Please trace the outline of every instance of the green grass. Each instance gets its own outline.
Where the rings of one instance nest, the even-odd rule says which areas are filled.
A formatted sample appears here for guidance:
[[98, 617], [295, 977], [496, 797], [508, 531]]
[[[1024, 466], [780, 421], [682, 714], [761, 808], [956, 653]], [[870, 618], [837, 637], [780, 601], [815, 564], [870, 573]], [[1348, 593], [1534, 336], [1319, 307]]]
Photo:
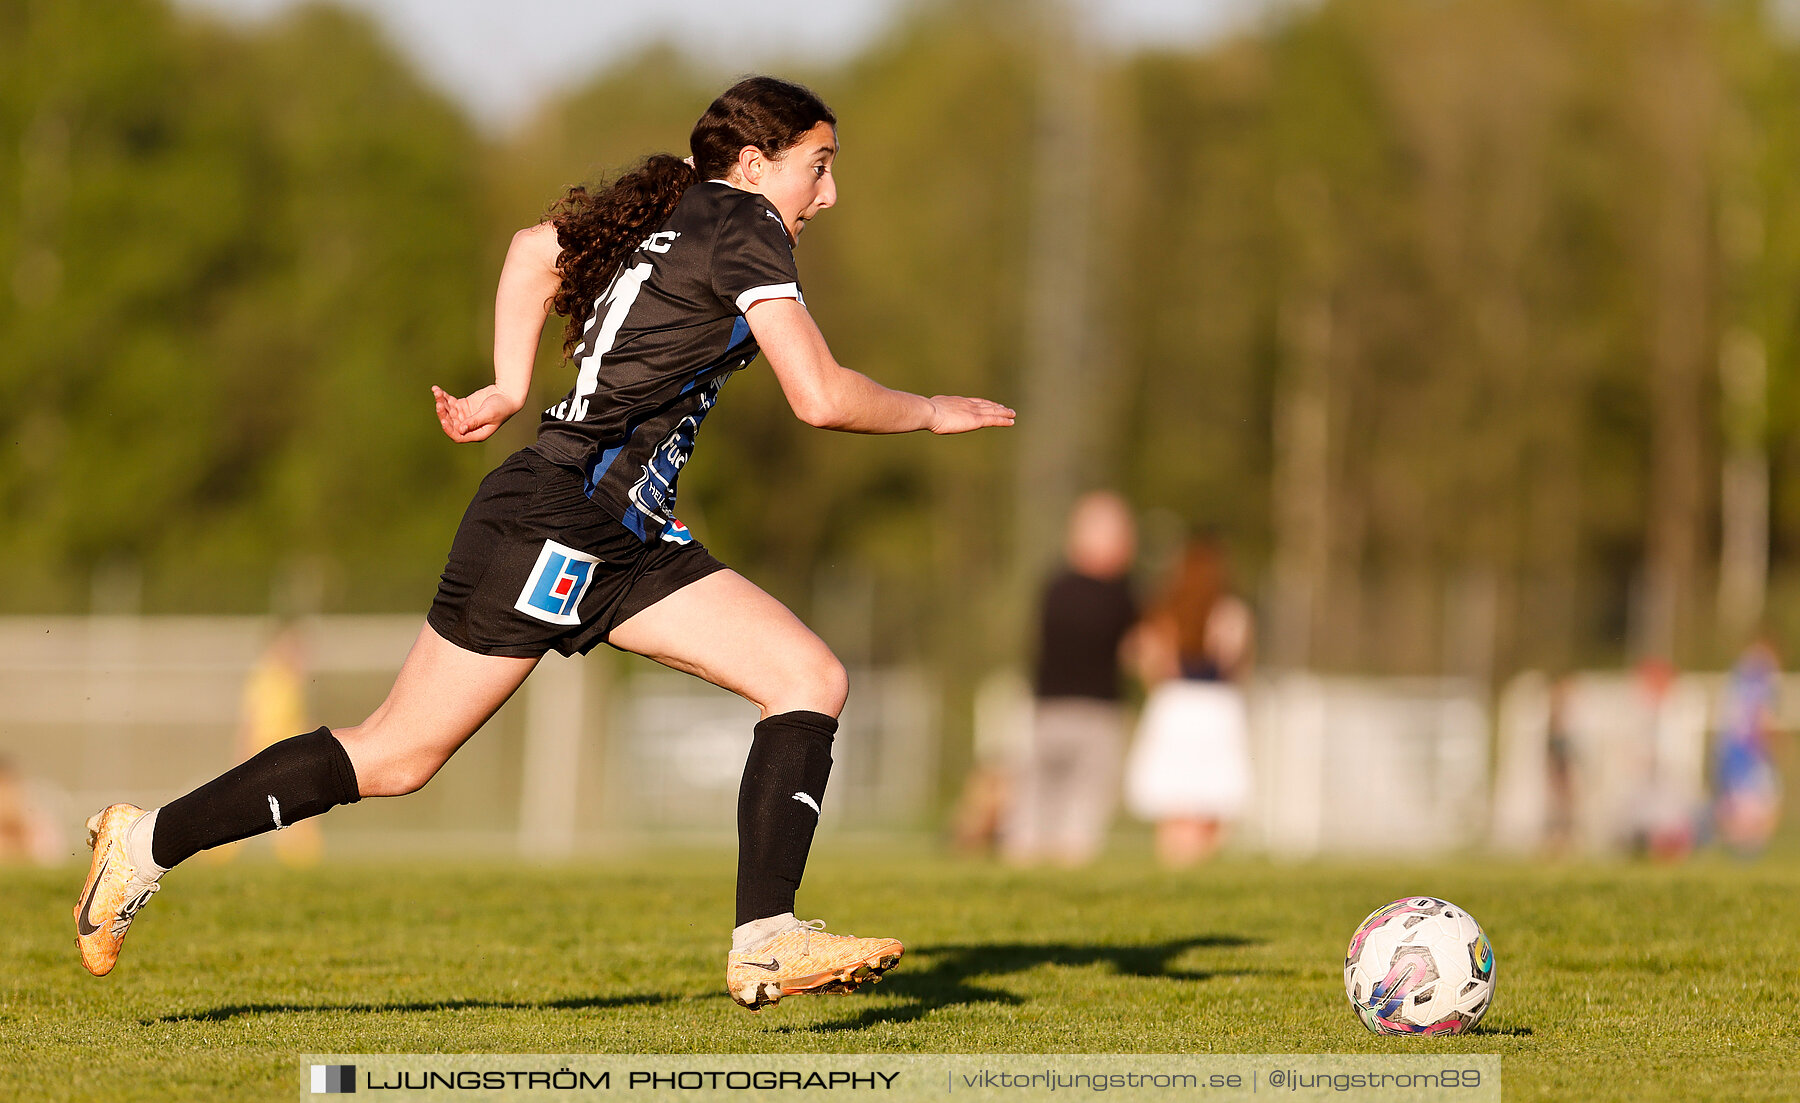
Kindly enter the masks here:
[[[334, 865], [299, 873], [251, 863], [181, 869], [137, 922], [118, 971], [101, 981], [80, 971], [69, 912], [82, 872], [0, 870], [0, 936], [8, 950], [0, 994], [0, 1099], [289, 1099], [296, 1092], [299, 1054], [310, 1052], [1489, 1052], [1502, 1054], [1506, 1099], [1800, 1099], [1800, 863], [1790, 858], [1744, 866], [1710, 858], [1672, 869], [1640, 865], [1496, 865], [1474, 859], [1432, 866], [1285, 865], [1241, 859], [1174, 876], [1139, 861], [1075, 874], [1025, 873], [895, 851], [871, 866], [837, 850], [815, 859], [800, 911], [827, 916], [838, 929], [896, 935], [910, 944], [907, 959], [881, 986], [846, 998], [794, 998], [756, 1017], [735, 1007], [721, 989], [732, 863], [725, 854], [555, 868]], [[1354, 925], [1375, 905], [1414, 892], [1446, 896], [1471, 910], [1491, 933], [1499, 963], [1497, 1000], [1478, 1032], [1451, 1040], [1382, 1039], [1364, 1033], [1342, 995], [1341, 954]]]

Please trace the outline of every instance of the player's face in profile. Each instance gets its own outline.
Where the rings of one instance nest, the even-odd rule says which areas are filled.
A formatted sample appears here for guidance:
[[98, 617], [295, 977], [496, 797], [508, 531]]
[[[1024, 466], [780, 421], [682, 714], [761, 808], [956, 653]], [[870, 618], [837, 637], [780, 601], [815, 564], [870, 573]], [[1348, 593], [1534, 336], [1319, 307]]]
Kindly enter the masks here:
[[777, 160], [768, 161], [757, 189], [779, 210], [791, 240], [796, 242], [807, 221], [835, 203], [837, 195], [832, 169], [838, 146], [835, 130], [830, 124], [819, 123], [806, 133]]

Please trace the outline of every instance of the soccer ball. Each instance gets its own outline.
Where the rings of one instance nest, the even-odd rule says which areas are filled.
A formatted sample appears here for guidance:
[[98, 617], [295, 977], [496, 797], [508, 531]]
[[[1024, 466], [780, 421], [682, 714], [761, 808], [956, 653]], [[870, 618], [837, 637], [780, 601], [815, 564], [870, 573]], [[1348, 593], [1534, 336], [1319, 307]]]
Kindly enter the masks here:
[[1494, 989], [1495, 959], [1488, 939], [1475, 919], [1462, 909], [1442, 899], [1421, 896], [1399, 899], [1372, 912], [1358, 927], [1349, 944], [1344, 969], [1347, 995], [1362, 1022], [1373, 1033], [1388, 1035], [1438, 1035], [1463, 1033], [1477, 1025], [1490, 1004]]

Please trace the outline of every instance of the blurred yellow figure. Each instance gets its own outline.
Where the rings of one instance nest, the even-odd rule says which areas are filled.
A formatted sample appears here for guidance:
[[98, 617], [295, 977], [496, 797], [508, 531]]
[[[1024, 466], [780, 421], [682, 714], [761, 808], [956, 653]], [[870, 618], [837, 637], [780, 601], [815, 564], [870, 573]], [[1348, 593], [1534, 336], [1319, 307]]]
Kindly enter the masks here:
[[[307, 713], [306, 692], [306, 656], [302, 634], [298, 626], [291, 623], [278, 630], [246, 677], [240, 708], [239, 759], [246, 759], [285, 739], [304, 726]], [[285, 866], [302, 867], [317, 864], [324, 845], [317, 821], [304, 820], [276, 831], [270, 840], [276, 856]], [[234, 843], [215, 849], [216, 861], [231, 861], [245, 843]]]

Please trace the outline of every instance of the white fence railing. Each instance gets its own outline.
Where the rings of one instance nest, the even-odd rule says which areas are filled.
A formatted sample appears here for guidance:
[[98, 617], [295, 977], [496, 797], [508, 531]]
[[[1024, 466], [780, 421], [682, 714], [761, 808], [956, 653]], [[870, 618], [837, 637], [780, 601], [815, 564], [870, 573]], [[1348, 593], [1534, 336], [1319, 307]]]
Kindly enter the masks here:
[[[1720, 724], [1727, 681], [1724, 675], [1695, 673], [1676, 675], [1664, 685], [1618, 672], [1586, 672], [1554, 682], [1535, 672], [1518, 676], [1503, 690], [1497, 707], [1496, 774], [1491, 841], [1497, 849], [1529, 853], [1546, 847], [1601, 854], [1640, 844], [1657, 833], [1699, 829], [1709, 793], [1709, 748]], [[1782, 676], [1776, 695], [1775, 726], [1784, 733], [1800, 729], [1800, 675]]]
[[[521, 690], [425, 789], [403, 800], [366, 802], [324, 820], [329, 845], [347, 849], [512, 852], [551, 857], [669, 836], [729, 839], [734, 830], [737, 781], [757, 716], [754, 707], [714, 686], [603, 650], [583, 660], [548, 655]], [[250, 679], [282, 627], [262, 618], [0, 618], [0, 758], [26, 780], [29, 797], [69, 850], [83, 816], [110, 801], [160, 804], [217, 774], [250, 753], [242, 732], [255, 705]], [[920, 826], [936, 794], [937, 696], [915, 671], [852, 672], [853, 691], [834, 750], [836, 765], [823, 812], [825, 821], [850, 830]], [[415, 617], [320, 617], [292, 624], [303, 709], [293, 728], [355, 724], [380, 703], [420, 627]]]
[[[1237, 844], [1282, 855], [1347, 854], [1420, 856], [1479, 846], [1508, 852], [1565, 851], [1602, 855], [1640, 844], [1657, 830], [1694, 831], [1703, 823], [1708, 795], [1708, 750], [1718, 723], [1724, 676], [1689, 673], [1651, 694], [1635, 675], [1585, 672], [1552, 686], [1542, 675], [1527, 673], [1511, 681], [1492, 708], [1485, 687], [1469, 680], [1333, 677], [1288, 673], [1262, 677], [1248, 687], [1253, 804], [1236, 833]], [[1006, 761], [1030, 730], [1029, 697], [1016, 674], [993, 678], [977, 697], [977, 756], [993, 766]], [[1800, 677], [1789, 675], [1780, 684], [1778, 726], [1786, 732], [1800, 728]]]
[[1256, 797], [1243, 840], [1289, 856], [1339, 852], [1430, 854], [1469, 846], [1482, 841], [1487, 828], [1488, 724], [1483, 696], [1475, 683], [1454, 680], [1325, 678], [1291, 673], [1259, 682], [1251, 691], [1251, 733]]
[[[1236, 836], [1238, 844], [1281, 854], [1425, 854], [1484, 845], [1525, 852], [1552, 845], [1592, 852], [1616, 851], [1641, 830], [1647, 808], [1666, 816], [1698, 813], [1706, 797], [1707, 748], [1724, 679], [1716, 675], [1679, 676], [1651, 702], [1626, 674], [1582, 674], [1552, 686], [1536, 674], [1515, 678], [1492, 709], [1483, 686], [1458, 680], [1339, 678], [1287, 673], [1261, 679], [1250, 689], [1254, 801]], [[730, 839], [737, 785], [756, 713], [750, 705], [702, 682], [602, 650], [584, 660], [548, 656], [521, 691], [423, 792], [403, 800], [365, 802], [324, 822], [329, 846], [348, 850], [479, 851], [554, 857], [655, 838]], [[246, 757], [247, 687], [280, 627], [262, 618], [0, 618], [0, 756], [25, 783], [22, 789], [71, 854], [82, 817], [111, 800], [162, 803]], [[824, 815], [839, 831], [930, 827], [935, 812], [941, 723], [936, 686], [915, 670], [855, 672]], [[292, 624], [303, 726], [354, 724], [380, 702], [419, 628], [413, 617], [328, 617]], [[990, 760], [1029, 723], [1022, 683], [1010, 675], [978, 695], [977, 753]], [[1800, 727], [1800, 677], [1783, 683], [1784, 728]]]

